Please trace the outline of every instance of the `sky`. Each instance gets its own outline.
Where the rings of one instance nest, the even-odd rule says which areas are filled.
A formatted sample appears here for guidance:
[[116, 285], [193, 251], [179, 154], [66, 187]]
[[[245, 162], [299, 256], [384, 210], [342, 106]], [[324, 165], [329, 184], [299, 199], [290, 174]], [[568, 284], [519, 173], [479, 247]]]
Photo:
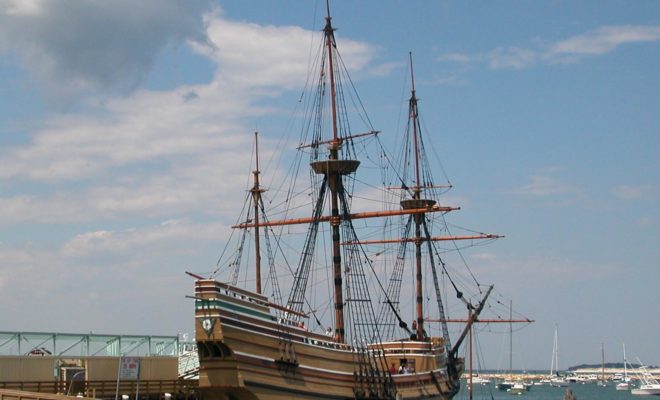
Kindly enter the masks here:
[[[183, 271], [212, 272], [235, 220], [252, 166], [253, 131], [259, 130], [267, 165], [277, 157], [269, 150], [276, 147], [306, 80], [311, 41], [323, 26], [324, 4], [318, 1], [288, 0], [279, 1], [143, 0], [91, 1], [0, 0], [0, 331], [18, 331], [174, 335], [193, 330], [192, 280]], [[660, 5], [657, 1], [505, 2], [338, 0], [331, 5], [338, 46], [373, 124], [387, 140], [402, 129], [401, 110], [407, 104], [408, 52], [413, 52], [417, 93], [424, 125], [432, 130], [433, 145], [453, 186], [450, 199], [463, 209], [453, 217], [459, 224], [506, 237], [463, 254], [480, 282], [494, 283], [499, 297], [513, 302], [515, 314], [536, 321], [514, 327], [513, 365], [520, 369], [550, 369], [555, 325], [559, 332], [559, 367], [600, 362], [600, 346], [604, 343], [607, 362], [621, 361], [624, 342], [630, 359], [660, 365], [660, 290], [660, 62]], [[508, 327], [483, 325], [477, 330], [485, 368], [502, 369], [508, 362]]]

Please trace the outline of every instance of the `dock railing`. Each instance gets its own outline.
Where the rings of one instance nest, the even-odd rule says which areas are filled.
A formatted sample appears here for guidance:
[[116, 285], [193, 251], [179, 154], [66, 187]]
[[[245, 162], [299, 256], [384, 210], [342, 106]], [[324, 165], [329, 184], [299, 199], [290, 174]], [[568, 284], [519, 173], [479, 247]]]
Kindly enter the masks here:
[[[79, 395], [86, 398], [95, 398], [114, 399], [117, 392], [117, 380], [105, 380], [103, 381], [82, 381], [75, 387], [70, 396], [65, 396], [65, 388], [59, 383], [55, 381], [37, 382], [0, 382], [0, 392], [4, 394], [0, 400], [7, 400], [70, 399], [80, 399]], [[174, 399], [187, 399], [194, 398], [198, 387], [198, 381], [194, 380], [139, 380], [139, 391], [140, 399], [161, 399], [165, 393], [171, 394]], [[138, 388], [138, 381], [119, 381], [119, 396], [127, 395], [134, 400]], [[40, 397], [32, 397], [36, 394]]]

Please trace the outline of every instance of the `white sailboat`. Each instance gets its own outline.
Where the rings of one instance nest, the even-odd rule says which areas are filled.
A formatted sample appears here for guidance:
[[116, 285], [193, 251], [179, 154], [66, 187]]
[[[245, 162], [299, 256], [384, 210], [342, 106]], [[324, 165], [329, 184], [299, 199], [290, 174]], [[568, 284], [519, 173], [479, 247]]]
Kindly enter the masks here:
[[520, 379], [513, 380], [512, 360], [513, 356], [513, 333], [512, 322], [514, 322], [512, 312], [513, 311], [512, 302], [510, 302], [509, 328], [509, 376], [495, 386], [501, 391], [506, 391], [512, 394], [516, 394], [520, 395], [530, 390], [532, 385], [524, 382]]
[[620, 390], [625, 391], [630, 389], [631, 387], [631, 383], [630, 385], [631, 378], [628, 376], [627, 371], [627, 361], [625, 347], [625, 343], [623, 344], [624, 366], [624, 373], [623, 380], [616, 385], [616, 390]]
[[[496, 385], [497, 389], [504, 391], [510, 391], [515, 383], [512, 378], [512, 366], [513, 342], [512, 338], [513, 332], [511, 323], [509, 323], [509, 376], [501, 382]], [[510, 321], [512, 318], [512, 302], [510, 302], [510, 306], [509, 310], [510, 314]]]
[[555, 323], [554, 341], [553, 346], [553, 354], [549, 376], [545, 380], [541, 381], [555, 387], [563, 387], [568, 386], [568, 381], [563, 377], [559, 375], [558, 350], [558, 327]]

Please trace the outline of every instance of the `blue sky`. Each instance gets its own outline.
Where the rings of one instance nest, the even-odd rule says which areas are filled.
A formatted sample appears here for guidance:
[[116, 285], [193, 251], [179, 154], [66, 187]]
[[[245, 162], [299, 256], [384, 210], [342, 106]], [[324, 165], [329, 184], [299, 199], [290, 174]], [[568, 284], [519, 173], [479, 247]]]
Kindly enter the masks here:
[[[172, 334], [192, 331], [191, 280], [182, 271], [212, 271], [241, 204], [235, 201], [250, 174], [252, 131], [259, 130], [266, 145], [278, 142], [304, 83], [312, 36], [322, 28], [324, 5], [316, 1], [180, 1], [172, 0], [63, 2], [0, 0], [0, 318], [2, 330]], [[660, 267], [660, 5], [657, 1], [409, 2], [377, 1], [337, 1], [332, 6], [338, 44], [374, 126], [383, 132], [385, 143], [402, 128], [401, 111], [407, 100], [407, 53], [413, 51], [417, 89], [424, 125], [432, 131], [433, 145], [454, 188], [449, 198], [463, 210], [452, 218], [456, 224], [506, 235], [506, 239], [464, 253], [480, 281], [495, 283], [500, 298], [513, 301], [515, 310], [537, 322], [515, 332], [514, 367], [550, 369], [554, 324], [560, 328], [560, 367], [600, 360], [600, 344], [605, 343], [607, 361], [619, 361], [624, 341], [630, 358], [660, 365], [659, 345]], [[506, 366], [505, 327], [484, 327], [480, 337], [487, 368]]]

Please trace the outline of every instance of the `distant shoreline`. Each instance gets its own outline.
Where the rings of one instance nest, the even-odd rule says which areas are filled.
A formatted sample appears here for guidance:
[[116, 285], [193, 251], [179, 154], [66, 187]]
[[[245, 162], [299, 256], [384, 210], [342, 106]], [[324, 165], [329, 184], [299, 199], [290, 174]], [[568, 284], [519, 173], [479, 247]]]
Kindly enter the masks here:
[[[479, 373], [475, 371], [473, 375], [495, 379], [503, 379], [508, 378], [512, 379], [535, 380], [546, 378], [549, 374], [549, 370], [514, 370], [510, 372], [504, 371], [484, 370]], [[599, 379], [603, 373], [606, 380], [611, 380], [615, 375], [624, 373], [623, 363], [620, 367], [604, 367], [604, 371], [600, 365], [589, 365], [570, 367], [574, 369], [559, 371], [559, 374], [564, 376], [569, 375], [581, 376], [590, 375], [596, 375]], [[652, 367], [647, 367], [648, 372], [660, 380], [660, 368], [656, 366]], [[628, 375], [635, 379], [637, 375], [637, 366], [632, 367], [630, 365], [627, 369]], [[466, 370], [463, 375], [464, 378], [470, 375]]]
[[[568, 368], [567, 371], [574, 371], [586, 369], [596, 369], [600, 370], [602, 368], [601, 364], [580, 364], [582, 365], [573, 366]], [[623, 369], [625, 364], [621, 363], [605, 363], [604, 365], [605, 369]], [[630, 370], [634, 370], [639, 368], [641, 364], [632, 364], [628, 363], [626, 367]], [[646, 366], [646, 368], [652, 370], [660, 368], [660, 367], [656, 366]]]

